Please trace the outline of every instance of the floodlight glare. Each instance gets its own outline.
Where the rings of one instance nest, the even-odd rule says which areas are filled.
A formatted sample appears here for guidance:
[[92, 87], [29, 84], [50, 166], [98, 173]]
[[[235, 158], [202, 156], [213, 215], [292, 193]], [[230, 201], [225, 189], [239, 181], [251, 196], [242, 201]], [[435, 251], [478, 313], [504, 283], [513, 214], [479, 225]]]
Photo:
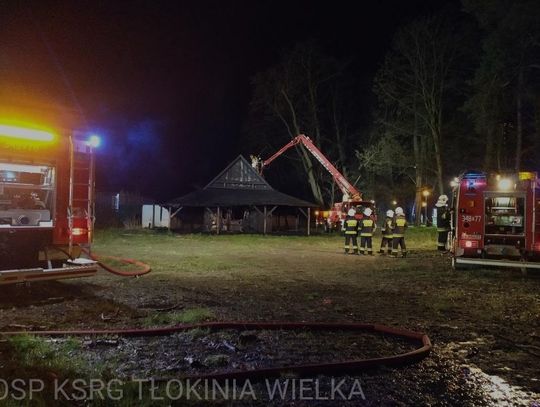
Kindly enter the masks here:
[[0, 136], [17, 139], [36, 141], [49, 142], [54, 141], [54, 134], [46, 131], [40, 130], [31, 129], [9, 125], [0, 124]]
[[512, 187], [512, 180], [507, 178], [501, 178], [498, 182], [498, 188], [501, 190], [510, 190]]

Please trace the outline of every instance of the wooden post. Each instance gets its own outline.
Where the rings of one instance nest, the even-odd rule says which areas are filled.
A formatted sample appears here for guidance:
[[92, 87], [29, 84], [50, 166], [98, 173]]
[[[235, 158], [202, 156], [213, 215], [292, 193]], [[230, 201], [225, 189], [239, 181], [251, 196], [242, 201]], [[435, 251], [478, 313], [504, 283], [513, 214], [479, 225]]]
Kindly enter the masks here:
[[311, 209], [312, 208], [308, 207], [307, 212], [307, 235], [310, 236], [310, 225], [311, 213]]
[[221, 213], [219, 205], [217, 208], [216, 231], [218, 236], [220, 234], [221, 220]]
[[264, 206], [264, 210], [263, 214], [264, 218], [263, 229], [263, 234], [266, 235], [267, 231], [267, 208], [268, 207]]

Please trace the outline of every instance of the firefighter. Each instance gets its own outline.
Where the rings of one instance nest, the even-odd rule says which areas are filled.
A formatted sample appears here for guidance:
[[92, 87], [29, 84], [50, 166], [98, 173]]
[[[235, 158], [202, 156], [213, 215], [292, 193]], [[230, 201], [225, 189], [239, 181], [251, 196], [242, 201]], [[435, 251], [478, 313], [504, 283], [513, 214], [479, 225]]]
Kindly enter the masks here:
[[373, 233], [376, 229], [376, 225], [374, 220], [371, 216], [373, 211], [369, 208], [366, 208], [363, 213], [363, 217], [360, 222], [360, 235], [361, 239], [360, 250], [360, 254], [364, 255], [365, 254], [373, 255], [372, 241]]
[[394, 214], [394, 210], [388, 210], [386, 213], [386, 217], [383, 222], [382, 231], [382, 238], [379, 253], [385, 255], [385, 248], [387, 251], [388, 255], [390, 255], [392, 250], [392, 244], [393, 238], [392, 229], [392, 225]]
[[343, 223], [343, 228], [345, 235], [345, 241], [344, 250], [345, 254], [348, 254], [350, 249], [353, 254], [358, 254], [358, 249], [357, 240], [359, 224], [358, 220], [355, 218], [356, 212], [355, 208], [350, 208], [347, 215]]
[[401, 250], [402, 256], [406, 257], [407, 252], [405, 242], [405, 232], [408, 226], [403, 209], [401, 207], [397, 207], [395, 211], [395, 216], [392, 223], [392, 232], [393, 236], [392, 243], [392, 252], [391, 257], [397, 257], [398, 253], [398, 246]]
[[448, 207], [448, 199], [447, 195], [440, 195], [436, 204], [435, 203], [437, 214], [437, 230], [438, 234], [437, 249], [440, 251], [446, 251], [446, 245], [448, 237], [448, 233], [450, 230], [450, 217], [451, 219], [450, 211]]

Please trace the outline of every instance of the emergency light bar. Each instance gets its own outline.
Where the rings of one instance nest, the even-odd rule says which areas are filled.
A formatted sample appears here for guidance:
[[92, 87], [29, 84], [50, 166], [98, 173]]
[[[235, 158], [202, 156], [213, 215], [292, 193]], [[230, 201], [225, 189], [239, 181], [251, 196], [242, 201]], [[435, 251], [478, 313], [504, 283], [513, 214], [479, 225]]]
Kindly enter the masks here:
[[7, 137], [17, 139], [36, 141], [49, 142], [53, 141], [55, 137], [53, 133], [41, 130], [31, 129], [8, 125], [0, 124], [0, 137]]

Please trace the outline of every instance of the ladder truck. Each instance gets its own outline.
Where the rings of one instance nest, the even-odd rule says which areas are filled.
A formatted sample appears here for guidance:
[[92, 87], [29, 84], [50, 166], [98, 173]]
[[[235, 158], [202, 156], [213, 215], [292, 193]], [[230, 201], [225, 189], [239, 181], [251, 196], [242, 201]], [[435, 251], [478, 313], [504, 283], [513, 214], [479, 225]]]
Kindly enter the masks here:
[[17, 283], [91, 276], [97, 272], [98, 266], [96, 262], [80, 257], [84, 250], [89, 250], [93, 238], [94, 224], [94, 190], [95, 166], [94, 149], [99, 143], [99, 136], [89, 136], [73, 131], [54, 131], [38, 127], [0, 121], [0, 285]]
[[[331, 175], [334, 181], [342, 192], [343, 196], [342, 201], [334, 203], [331, 209], [316, 212], [317, 222], [322, 223], [330, 230], [340, 227], [342, 221], [346, 216], [348, 210], [352, 207], [374, 207], [374, 201], [363, 201], [361, 192], [344, 177], [341, 173], [326, 157], [307, 135], [300, 134], [288, 143], [266, 160], [262, 160], [255, 156], [252, 156], [253, 166], [257, 168], [260, 173], [276, 159], [292, 147], [299, 145], [303, 145]], [[362, 214], [358, 212], [357, 217], [361, 220]]]
[[467, 171], [454, 180], [451, 242], [452, 266], [458, 268], [463, 265], [478, 266], [494, 266], [519, 268], [523, 271], [540, 268], [540, 180], [536, 172], [488, 173], [477, 171]]

